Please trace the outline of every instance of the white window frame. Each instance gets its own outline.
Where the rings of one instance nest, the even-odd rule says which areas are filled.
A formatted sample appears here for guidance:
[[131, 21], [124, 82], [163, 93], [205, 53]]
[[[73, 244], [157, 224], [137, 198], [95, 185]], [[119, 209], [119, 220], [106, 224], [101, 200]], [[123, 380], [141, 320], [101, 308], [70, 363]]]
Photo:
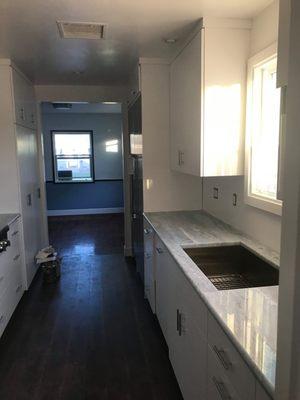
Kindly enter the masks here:
[[[51, 130], [52, 140], [52, 146], [53, 166], [54, 184], [69, 184], [73, 183], [77, 184], [82, 183], [94, 183], [94, 160], [93, 137], [93, 131], [87, 131], [65, 130]], [[89, 135], [90, 139], [91, 149], [91, 154], [78, 154], [66, 156], [62, 156], [56, 153], [55, 146], [55, 136], [60, 134], [69, 135], [81, 134]], [[91, 178], [89, 179], [81, 178], [83, 179], [76, 179], [67, 180], [59, 179], [58, 175], [58, 171], [57, 164], [58, 159], [90, 159], [90, 172]]]
[[277, 43], [273, 43], [273, 44], [248, 60], [247, 100], [246, 127], [245, 156], [245, 191], [244, 195], [245, 203], [249, 205], [277, 215], [282, 215], [282, 201], [278, 199], [272, 199], [251, 193], [251, 161], [252, 139], [252, 115], [253, 83], [253, 72], [256, 67], [277, 57]]

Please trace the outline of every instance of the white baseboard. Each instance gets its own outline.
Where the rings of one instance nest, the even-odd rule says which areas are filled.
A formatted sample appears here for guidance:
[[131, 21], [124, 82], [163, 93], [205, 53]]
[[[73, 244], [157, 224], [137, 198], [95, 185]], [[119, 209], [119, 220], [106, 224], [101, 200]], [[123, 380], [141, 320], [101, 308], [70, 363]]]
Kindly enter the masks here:
[[48, 210], [47, 213], [48, 216], [63, 216], [80, 215], [84, 215], [103, 214], [118, 213], [122, 213], [124, 212], [124, 208], [120, 207], [119, 208], [115, 207], [117, 208], [102, 208], [82, 209], [77, 209], [57, 210]]

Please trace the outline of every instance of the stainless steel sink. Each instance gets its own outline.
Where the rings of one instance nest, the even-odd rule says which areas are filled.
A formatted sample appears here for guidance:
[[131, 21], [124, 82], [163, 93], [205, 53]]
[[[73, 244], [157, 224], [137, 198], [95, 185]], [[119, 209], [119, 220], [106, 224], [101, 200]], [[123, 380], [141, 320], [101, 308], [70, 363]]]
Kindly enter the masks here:
[[214, 285], [219, 290], [225, 290], [278, 285], [279, 279], [279, 271], [275, 268], [246, 249], [238, 245], [233, 246], [206, 247], [202, 248], [185, 248], [184, 250], [195, 263]]

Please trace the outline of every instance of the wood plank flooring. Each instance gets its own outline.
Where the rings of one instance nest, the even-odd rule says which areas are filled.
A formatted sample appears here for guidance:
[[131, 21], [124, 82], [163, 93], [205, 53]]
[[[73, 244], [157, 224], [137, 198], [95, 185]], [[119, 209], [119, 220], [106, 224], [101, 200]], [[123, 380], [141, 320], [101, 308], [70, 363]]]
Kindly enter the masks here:
[[142, 285], [132, 262], [123, 258], [123, 216], [119, 214], [76, 218], [64, 217], [50, 219], [49, 224], [51, 242], [60, 252], [63, 257], [62, 276], [58, 284], [45, 286], [42, 282], [42, 275], [38, 274], [29, 292], [24, 295], [0, 342], [0, 400], [6, 400], [57, 400], [87, 400], [91, 399], [112, 400], [173, 400], [182, 399], [173, 371], [168, 358], [167, 348], [157, 321], [143, 295]]

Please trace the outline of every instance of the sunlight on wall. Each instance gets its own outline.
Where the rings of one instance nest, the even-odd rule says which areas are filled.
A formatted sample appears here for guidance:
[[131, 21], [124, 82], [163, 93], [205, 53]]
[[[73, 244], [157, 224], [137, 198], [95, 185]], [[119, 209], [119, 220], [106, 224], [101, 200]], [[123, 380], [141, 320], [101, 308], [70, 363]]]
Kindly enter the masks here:
[[106, 152], [110, 152], [117, 153], [119, 150], [119, 141], [116, 139], [112, 140], [110, 140], [105, 142]]
[[142, 142], [142, 135], [140, 134], [130, 134], [130, 140], [131, 154], [139, 155], [142, 154], [143, 143]]
[[150, 190], [153, 186], [153, 180], [151, 179], [146, 179], [145, 184], [147, 190]]
[[[205, 174], [212, 175], [221, 174], [225, 172], [225, 166], [228, 172], [228, 166], [232, 165], [234, 170], [238, 159], [239, 151], [241, 144], [239, 138], [239, 134], [241, 127], [241, 113], [242, 107], [241, 84], [235, 84], [228, 86], [214, 86], [208, 87], [205, 91], [204, 128], [205, 136], [204, 138], [205, 152], [204, 166]], [[217, 160], [223, 160], [219, 164]]]

